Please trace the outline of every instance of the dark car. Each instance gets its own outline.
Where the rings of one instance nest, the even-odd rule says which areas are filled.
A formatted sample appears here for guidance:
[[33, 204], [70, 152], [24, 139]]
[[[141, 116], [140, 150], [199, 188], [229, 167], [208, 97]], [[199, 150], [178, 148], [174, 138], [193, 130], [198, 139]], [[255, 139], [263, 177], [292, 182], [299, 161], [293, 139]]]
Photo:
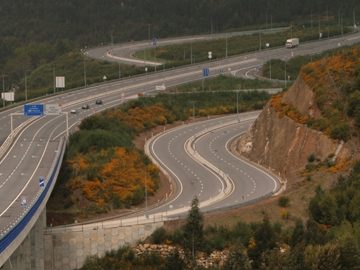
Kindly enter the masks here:
[[89, 109], [90, 108], [89, 104], [84, 104], [82, 107], [82, 109]]
[[97, 99], [95, 102], [96, 105], [100, 105], [104, 103], [103, 102], [101, 99]]

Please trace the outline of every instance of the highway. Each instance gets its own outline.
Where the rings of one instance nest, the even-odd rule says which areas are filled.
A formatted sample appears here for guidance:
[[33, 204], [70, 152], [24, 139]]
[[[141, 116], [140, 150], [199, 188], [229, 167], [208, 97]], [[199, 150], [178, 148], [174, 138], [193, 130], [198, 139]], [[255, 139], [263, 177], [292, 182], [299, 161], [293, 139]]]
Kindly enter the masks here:
[[[155, 46], [153, 41], [147, 41], [133, 42], [121, 44], [116, 44], [94, 48], [89, 49], [84, 51], [85, 55], [96, 59], [117, 62], [139, 66], [158, 66], [163, 64], [160, 62], [149, 61], [144, 59], [136, 59], [134, 56], [135, 53]], [[179, 37], [172, 38], [156, 39], [156, 47], [163, 46], [195, 42], [219, 39], [224, 38], [228, 38], [236, 36], [250, 35], [255, 34], [260, 32], [263, 34], [275, 33], [283, 31], [289, 27], [280, 28], [257, 30], [252, 30], [246, 31], [225, 33], [221, 33], [202, 35]]]
[[[222, 145], [233, 136], [242, 132], [250, 123], [245, 121], [224, 130], [219, 129], [209, 134], [201, 136], [195, 140], [195, 134], [189, 137], [181, 136], [175, 131], [165, 134], [155, 142], [153, 150], [159, 158], [158, 162], [174, 171], [175, 182], [176, 188], [168, 204], [158, 209], [152, 209], [149, 215], [157, 211], [183, 209], [195, 195], [199, 196], [205, 210], [227, 207], [249, 202], [270, 194], [276, 189], [276, 183], [258, 170], [244, 164], [237, 166], [238, 162]], [[210, 76], [231, 72], [246, 72], [272, 58], [286, 59], [301, 54], [317, 53], [323, 50], [358, 42], [360, 38], [360, 34], [356, 33], [339, 38], [303, 44], [298, 48], [291, 50], [281, 48], [257, 52], [208, 63], [203, 63], [124, 79], [97, 86], [89, 87], [73, 92], [66, 92], [45, 98], [36, 102], [46, 104], [59, 104], [65, 114], [69, 115], [70, 132], [74, 131], [82, 119], [92, 114], [117, 105], [129, 99], [136, 98], [138, 93], [144, 93], [154, 91], [156, 85], [164, 84], [168, 87], [188, 82], [202, 79], [202, 69], [207, 66], [210, 70]], [[18, 130], [9, 147], [0, 149], [0, 240], [18, 223], [21, 218], [29, 209], [41, 190], [39, 186], [39, 178], [48, 176], [58, 152], [61, 139], [65, 136], [66, 120], [65, 115], [39, 117], [30, 120], [23, 116], [14, 115], [14, 129], [25, 123], [24, 127]], [[10, 134], [10, 113], [22, 114], [22, 105], [11, 109], [0, 112], [0, 141], [4, 143]], [[181, 131], [184, 135], [202, 129], [194, 127], [192, 131], [185, 129]], [[95, 105], [95, 99], [103, 99], [104, 105]], [[185, 143], [190, 144], [186, 153], [177, 148], [184, 148]], [[81, 109], [82, 104], [90, 104], [90, 109], [86, 110]], [[77, 110], [76, 114], [68, 113], [73, 109]], [[203, 167], [218, 167], [210, 170]], [[192, 144], [195, 148], [191, 155]]]
[[[151, 140], [148, 145], [151, 155], [156, 163], [169, 175], [176, 188], [172, 198], [166, 204], [151, 210], [147, 214], [153, 214], [166, 211], [168, 216], [185, 214], [194, 196], [198, 197], [203, 211], [212, 211], [250, 203], [256, 200], [273, 195], [281, 188], [277, 178], [251, 164], [234, 156], [228, 149], [228, 144], [233, 138], [246, 131], [257, 117], [260, 112], [253, 112], [217, 118], [181, 126], [164, 133]], [[176, 209], [182, 209], [182, 212]]]

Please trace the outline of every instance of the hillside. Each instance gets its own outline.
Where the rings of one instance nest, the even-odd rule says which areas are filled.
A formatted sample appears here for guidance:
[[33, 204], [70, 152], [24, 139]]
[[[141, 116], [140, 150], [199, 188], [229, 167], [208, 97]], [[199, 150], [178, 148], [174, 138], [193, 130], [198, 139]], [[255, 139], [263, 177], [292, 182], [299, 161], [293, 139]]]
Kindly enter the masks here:
[[322, 169], [335, 172], [347, 169], [358, 156], [359, 151], [360, 103], [360, 46], [352, 48], [347, 48], [331, 56], [308, 64], [301, 69], [299, 76], [291, 88], [287, 91], [273, 97], [265, 107], [263, 111], [248, 133], [238, 143], [238, 151], [245, 156], [256, 162], [273, 169], [284, 176], [292, 178], [305, 169], [309, 171], [316, 169]]
[[[345, 3], [321, 0], [296, 2], [288, 0], [258, 0], [256, 6], [252, 0], [207, 1], [203, 0], [195, 1], [187, 0], [183, 1], [167, 0], [148, 1], [110, 0], [106, 1], [94, 0], [88, 1], [82, 0], [72, 1], [38, 0], [34, 1], [2, 0], [0, 6], [0, 74], [4, 79], [4, 90], [15, 90], [17, 101], [25, 99], [25, 77], [27, 77], [28, 94], [30, 98], [53, 93], [53, 75], [66, 76], [66, 89], [84, 86], [84, 69], [86, 70], [87, 84], [102, 82], [105, 74], [108, 80], [119, 78], [119, 69], [118, 65], [86, 59], [79, 50], [83, 48], [105, 44], [136, 40], [144, 40], [156, 37], [161, 39], [165, 37], [264, 28], [292, 25], [292, 31], [299, 29], [317, 37], [318, 31], [336, 33], [346, 32], [349, 26], [353, 26], [353, 11], [358, 15], [360, 8], [358, 1], [350, 0]], [[122, 77], [137, 74], [143, 71], [123, 64], [120, 71]], [[229, 55], [239, 52], [238, 45], [229, 45]], [[223, 42], [217, 42], [222, 54]], [[283, 43], [284, 37], [271, 45]], [[184, 52], [181, 48], [178, 55], [184, 58]], [[200, 59], [196, 54], [196, 46], [193, 47], [196, 59]], [[251, 49], [258, 47], [257, 39]], [[234, 50], [230, 46], [234, 46], [238, 49]], [[215, 55], [215, 48], [211, 48]], [[236, 44], [231, 40], [230, 44]]]

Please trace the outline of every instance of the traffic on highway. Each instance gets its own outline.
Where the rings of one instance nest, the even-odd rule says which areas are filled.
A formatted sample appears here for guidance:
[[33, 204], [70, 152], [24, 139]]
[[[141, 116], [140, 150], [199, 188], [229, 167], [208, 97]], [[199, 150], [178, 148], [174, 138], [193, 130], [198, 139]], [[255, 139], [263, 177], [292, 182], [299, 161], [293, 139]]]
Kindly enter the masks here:
[[[82, 89], [77, 91], [60, 93], [38, 100], [34, 104], [52, 105], [57, 104], [61, 110], [55, 115], [24, 116], [24, 109], [22, 105], [0, 112], [0, 141], [3, 142], [0, 155], [0, 241], [16, 227], [31, 210], [48, 183], [56, 162], [62, 158], [61, 152], [68, 133], [74, 132], [82, 119], [100, 111], [116, 106], [130, 99], [137, 98], [138, 94], [154, 91], [157, 85], [172, 86], [203, 79], [203, 69], [208, 68], [210, 77], [224, 73], [235, 74], [245, 74], [249, 70], [262, 65], [267, 60], [276, 58], [287, 59], [298, 55], [313, 54], [341, 46], [357, 43], [360, 39], [359, 32], [350, 35], [313, 42], [305, 43], [294, 49], [280, 48], [270, 49], [221, 60], [187, 66], [124, 79]], [[155, 162], [170, 176], [173, 190], [165, 204], [150, 208], [140, 215], [145, 219], [152, 215], [178, 216], [185, 214], [194, 195], [198, 196], [202, 207], [206, 212], [246, 204], [271, 195], [280, 190], [281, 186], [278, 179], [270, 173], [234, 156], [228, 151], [227, 144], [233, 138], [244, 132], [256, 118], [258, 112], [248, 114], [231, 116], [180, 127], [162, 134], [149, 141], [149, 153]], [[88, 50], [87, 55], [92, 56], [92, 51]], [[107, 53], [106, 48], [102, 53]]]

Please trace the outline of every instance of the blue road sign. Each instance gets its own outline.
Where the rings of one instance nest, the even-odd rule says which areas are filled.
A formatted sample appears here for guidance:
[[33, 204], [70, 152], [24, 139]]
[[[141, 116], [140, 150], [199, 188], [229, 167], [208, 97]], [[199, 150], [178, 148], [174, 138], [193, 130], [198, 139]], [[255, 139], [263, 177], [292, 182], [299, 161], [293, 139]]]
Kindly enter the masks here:
[[208, 77], [209, 75], [209, 68], [203, 68], [203, 77]]
[[40, 116], [44, 115], [44, 105], [42, 104], [25, 104], [24, 107], [24, 115], [27, 116]]
[[39, 186], [43, 188], [45, 187], [45, 181], [44, 177], [40, 177], [39, 180]]

